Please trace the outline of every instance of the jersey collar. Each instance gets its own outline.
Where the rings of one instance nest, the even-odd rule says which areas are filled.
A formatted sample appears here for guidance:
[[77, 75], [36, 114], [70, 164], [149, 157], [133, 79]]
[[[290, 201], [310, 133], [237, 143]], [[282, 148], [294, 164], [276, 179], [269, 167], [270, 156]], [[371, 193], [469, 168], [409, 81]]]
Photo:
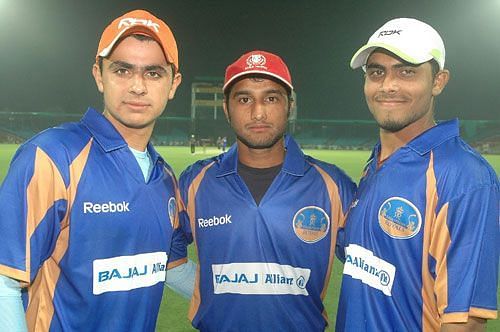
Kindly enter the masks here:
[[[81, 121], [85, 127], [89, 130], [95, 140], [102, 148], [106, 152], [110, 152], [121, 148], [128, 147], [127, 143], [113, 125], [100, 113], [94, 109], [89, 107]], [[157, 162], [159, 160], [164, 161], [162, 157], [157, 152], [153, 147], [150, 142], [148, 142], [147, 149], [153, 162]]]
[[[299, 146], [291, 136], [285, 134], [285, 146], [286, 152], [282, 170], [287, 173], [297, 176], [303, 176], [306, 170], [309, 166], [306, 162], [305, 157]], [[238, 157], [238, 153], [237, 144], [235, 143], [228, 151], [228, 152], [219, 156], [218, 161], [220, 166], [216, 176], [219, 177], [237, 173]]]
[[294, 139], [291, 136], [287, 135], [285, 137], [285, 145], [286, 151], [285, 160], [283, 166], [283, 171], [296, 176], [304, 176], [306, 169], [310, 167], [309, 163], [307, 163], [304, 155], [302, 151]]
[[[409, 148], [422, 156], [428, 153], [433, 149], [451, 138], [459, 136], [459, 124], [458, 119], [451, 120], [442, 122], [437, 125], [432, 127], [419, 135], [402, 148]], [[378, 159], [381, 149], [381, 144], [379, 140], [375, 145], [369, 158], [365, 166], [365, 172], [368, 167], [375, 169], [377, 168]]]
[[421, 155], [425, 155], [435, 148], [451, 138], [458, 137], [459, 135], [459, 122], [457, 118], [452, 120], [442, 122], [426, 131], [418, 136], [408, 143], [408, 147], [416, 152]]
[[102, 147], [104, 151], [108, 152], [124, 147], [128, 146], [123, 138], [115, 128], [102, 114], [98, 112], [94, 109], [89, 107], [87, 111], [81, 121], [88, 129], [91, 133], [95, 141]]

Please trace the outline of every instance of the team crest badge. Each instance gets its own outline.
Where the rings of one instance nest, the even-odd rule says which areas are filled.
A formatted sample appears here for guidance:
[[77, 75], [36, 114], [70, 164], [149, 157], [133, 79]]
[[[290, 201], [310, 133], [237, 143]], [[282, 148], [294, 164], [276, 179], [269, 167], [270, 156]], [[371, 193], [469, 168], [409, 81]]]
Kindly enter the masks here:
[[378, 217], [379, 224], [384, 232], [393, 238], [398, 239], [408, 239], [414, 237], [420, 230], [422, 223], [422, 218], [420, 212], [412, 202], [400, 197], [391, 197], [384, 202], [379, 208]]
[[177, 208], [176, 201], [175, 197], [171, 197], [168, 202], [168, 212], [171, 224], [173, 225], [175, 218], [175, 216], [177, 212]]
[[247, 66], [248, 67], [244, 69], [250, 69], [256, 67], [263, 67], [265, 68], [266, 61], [267, 61], [265, 57], [261, 54], [253, 54], [249, 56], [246, 61]]
[[330, 220], [326, 212], [321, 208], [314, 206], [306, 206], [308, 207], [301, 208], [295, 215], [293, 219], [293, 229], [298, 238], [307, 243], [314, 243], [319, 241], [327, 235], [330, 227]]

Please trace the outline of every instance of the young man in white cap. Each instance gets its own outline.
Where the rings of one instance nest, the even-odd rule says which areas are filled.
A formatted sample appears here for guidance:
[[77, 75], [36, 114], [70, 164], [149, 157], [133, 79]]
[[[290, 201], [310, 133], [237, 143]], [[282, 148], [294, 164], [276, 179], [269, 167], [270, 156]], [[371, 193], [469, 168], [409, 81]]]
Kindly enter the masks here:
[[356, 52], [351, 61], [351, 68], [362, 67], [365, 72], [364, 92], [368, 106], [380, 128], [380, 141], [375, 147], [366, 167], [344, 228], [339, 235], [345, 249], [345, 264], [336, 327], [338, 331], [462, 331], [483, 330], [486, 319], [496, 318], [499, 247], [499, 183], [494, 171], [483, 158], [460, 138], [458, 120], [453, 120], [436, 124], [434, 118], [435, 100], [448, 82], [449, 72], [444, 68], [445, 50], [442, 39], [432, 27], [415, 19], [401, 18], [389, 21], [374, 33], [365, 45]]
[[[103, 32], [92, 71], [98, 88], [104, 97], [104, 110], [102, 114], [90, 108], [79, 123], [67, 123], [40, 133], [21, 146], [14, 157], [9, 171], [0, 189], [0, 226], [2, 237], [0, 244], [0, 291], [3, 307], [0, 311], [1, 331], [27, 328], [32, 331], [154, 331], [164, 285], [167, 261], [173, 266], [185, 263], [185, 253], [171, 249], [173, 234], [179, 230], [179, 191], [171, 169], [149, 142], [155, 121], [162, 113], [181, 81], [176, 42], [170, 29], [162, 20], [143, 10], [134, 10], [114, 20]], [[20, 296], [19, 287], [23, 287], [23, 300], [26, 313], [26, 323]]]
[[343, 172], [334, 166], [304, 155], [292, 137], [285, 134], [287, 121], [292, 104], [292, 81], [288, 68], [281, 58], [271, 53], [257, 50], [245, 54], [227, 67], [223, 89], [225, 97], [223, 107], [228, 120], [236, 135], [236, 143], [225, 153], [190, 166], [180, 177], [180, 190], [188, 213], [199, 260], [199, 266], [189, 316], [194, 327], [203, 331], [323, 331], [327, 323], [326, 310], [322, 302], [326, 292], [333, 262], [337, 230], [351, 201], [355, 186]]

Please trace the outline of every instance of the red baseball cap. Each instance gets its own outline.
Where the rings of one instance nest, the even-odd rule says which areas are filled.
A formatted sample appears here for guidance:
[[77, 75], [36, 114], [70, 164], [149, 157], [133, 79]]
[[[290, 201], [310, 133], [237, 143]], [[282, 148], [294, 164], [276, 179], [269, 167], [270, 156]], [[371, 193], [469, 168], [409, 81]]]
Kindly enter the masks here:
[[109, 25], [105, 29], [102, 34], [98, 47], [96, 58], [96, 63], [99, 57], [105, 57], [109, 55], [119, 40], [132, 34], [141, 34], [149, 36], [159, 43], [168, 62], [174, 65], [175, 73], [179, 70], [177, 45], [173, 34], [167, 24], [150, 13], [144, 10], [133, 10], [117, 18]]
[[293, 91], [293, 87], [290, 73], [288, 68], [284, 61], [278, 56], [269, 52], [257, 50], [254, 50], [243, 55], [237, 60], [226, 68], [224, 85], [223, 86], [223, 92], [235, 79], [252, 74], [260, 74], [273, 77], [279, 80]]

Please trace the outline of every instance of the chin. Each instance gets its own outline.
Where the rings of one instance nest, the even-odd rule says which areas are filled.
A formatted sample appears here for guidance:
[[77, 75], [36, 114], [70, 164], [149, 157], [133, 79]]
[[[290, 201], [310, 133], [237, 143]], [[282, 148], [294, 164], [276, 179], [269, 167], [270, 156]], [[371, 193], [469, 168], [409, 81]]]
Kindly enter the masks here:
[[263, 140], [253, 140], [238, 136], [238, 140], [243, 144], [249, 148], [254, 149], [267, 149], [272, 147], [278, 143], [279, 141], [283, 136], [276, 137]]

